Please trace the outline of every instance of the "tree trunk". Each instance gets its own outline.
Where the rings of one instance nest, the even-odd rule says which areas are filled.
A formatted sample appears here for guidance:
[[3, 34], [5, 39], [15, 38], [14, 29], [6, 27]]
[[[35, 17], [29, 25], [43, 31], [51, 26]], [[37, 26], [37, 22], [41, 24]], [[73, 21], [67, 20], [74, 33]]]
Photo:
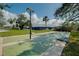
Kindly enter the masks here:
[[20, 30], [23, 30], [24, 25], [20, 25], [22, 26], [19, 26]]
[[47, 21], [45, 21], [45, 27], [47, 27]]

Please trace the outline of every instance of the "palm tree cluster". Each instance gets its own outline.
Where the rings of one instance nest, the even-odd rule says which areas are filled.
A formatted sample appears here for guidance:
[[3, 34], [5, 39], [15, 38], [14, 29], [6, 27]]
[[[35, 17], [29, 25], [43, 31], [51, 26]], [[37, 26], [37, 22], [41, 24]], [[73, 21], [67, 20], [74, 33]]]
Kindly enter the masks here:
[[[79, 4], [77, 3], [63, 3], [61, 7], [56, 10], [55, 14], [54, 14], [57, 19], [60, 19], [65, 20], [64, 24], [62, 24], [68, 27], [69, 25], [73, 25], [73, 23], [75, 23], [75, 25], [78, 24], [79, 18]], [[71, 24], [68, 23], [72, 22], [71, 23]], [[78, 26], [75, 27], [77, 27], [78, 30]], [[73, 27], [75, 26], [71, 26]]]

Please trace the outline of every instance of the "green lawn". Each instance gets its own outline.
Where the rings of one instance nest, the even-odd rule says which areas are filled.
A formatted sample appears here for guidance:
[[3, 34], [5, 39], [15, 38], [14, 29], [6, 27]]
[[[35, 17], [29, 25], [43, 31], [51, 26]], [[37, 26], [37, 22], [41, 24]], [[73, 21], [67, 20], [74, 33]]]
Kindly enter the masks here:
[[[3, 43], [8, 43], [20, 41], [25, 41], [23, 40], [29, 39], [29, 36], [25, 34], [29, 34], [29, 30], [11, 30], [7, 32], [0, 32], [0, 36], [3, 37], [4, 41], [3, 39]], [[38, 33], [49, 32], [49, 30], [32, 30], [32, 33]], [[24, 35], [22, 36], [17, 36], [17, 37], [14, 35]], [[15, 36], [13, 37], [7, 37], [9, 36]]]
[[71, 32], [69, 40], [69, 42], [65, 47], [63, 51], [62, 55], [69, 56], [79, 56], [79, 32]]
[[[15, 42], [24, 41], [26, 40], [26, 42], [21, 44], [17, 44], [9, 46], [4, 47], [3, 50], [4, 50], [3, 53], [6, 57], [7, 55], [9, 56], [13, 55], [11, 56], [16, 55], [18, 55], [24, 51], [27, 50], [25, 51], [33, 49], [32, 48], [32, 42], [29, 42], [29, 39], [26, 39], [29, 37], [25, 35], [28, 34], [29, 34], [29, 30], [10, 30], [6, 32], [0, 32], [0, 36], [3, 37], [4, 37], [3, 43], [7, 44], [5, 43], [11, 43]], [[32, 30], [32, 33], [38, 33], [49, 32], [51, 30]], [[13, 37], [15, 38], [11, 37], [7, 37], [10, 36], [15, 36], [16, 35], [24, 35], [21, 37], [22, 36], [18, 37]]]
[[16, 42], [22, 41], [29, 40], [29, 36], [27, 35], [28, 36], [24, 35], [21, 35], [23, 36], [19, 36], [7, 37], [3, 37], [4, 41], [3, 39], [3, 44], [7, 43]]
[[14, 45], [5, 47], [3, 49], [3, 55], [6, 56], [14, 56], [19, 54], [26, 50], [28, 50], [32, 49], [32, 45], [31, 42], [24, 42], [26, 43], [18, 44]]
[[[27, 40], [23, 42], [25, 43], [22, 43], [18, 44], [5, 47], [4, 48], [4, 53], [5, 57], [7, 55], [12, 55], [25, 56], [35, 56], [40, 55], [48, 49], [48, 48], [53, 46], [53, 44], [52, 39], [45, 39], [45, 41], [42, 37], [41, 39], [40, 36], [39, 37], [33, 40]], [[46, 36], [46, 38], [47, 38], [47, 37]], [[51, 44], [50, 45], [50, 43], [51, 43]]]
[[[0, 32], [0, 37], [13, 36], [18, 35], [22, 35], [29, 34], [29, 30], [10, 30], [6, 32]], [[38, 33], [49, 32], [51, 30], [32, 30], [32, 33]]]

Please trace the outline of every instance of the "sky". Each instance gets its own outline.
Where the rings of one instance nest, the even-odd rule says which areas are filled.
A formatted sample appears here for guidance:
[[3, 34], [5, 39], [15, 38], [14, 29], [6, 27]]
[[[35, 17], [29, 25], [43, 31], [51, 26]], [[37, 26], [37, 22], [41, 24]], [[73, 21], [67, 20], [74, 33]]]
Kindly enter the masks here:
[[[9, 19], [10, 18], [16, 18], [17, 16], [17, 14], [24, 14], [27, 18], [28, 20], [29, 18], [29, 14], [26, 10], [26, 8], [30, 7], [34, 10], [34, 14], [32, 16], [32, 20], [31, 18], [32, 22], [32, 26], [37, 27], [45, 27], [45, 22], [43, 21], [43, 17], [46, 16], [48, 16], [49, 20], [47, 23], [48, 28], [49, 27], [52, 27], [61, 26], [62, 24], [65, 20], [59, 19], [55, 19], [54, 14], [57, 9], [63, 5], [59, 3], [36, 3], [38, 4], [34, 3], [14, 3], [16, 4], [12, 3], [14, 4], [10, 3], [9, 2], [9, 6], [12, 8], [8, 8], [5, 10], [3, 10], [5, 17], [5, 18]], [[9, 11], [6, 11], [7, 10]]]
[[57, 3], [12, 3], [14, 4], [10, 3], [12, 4], [8, 4], [12, 7], [7, 10], [13, 13], [20, 14], [26, 12], [26, 8], [31, 7], [35, 12], [38, 16], [39, 17], [49, 16], [47, 17], [50, 19], [56, 18], [54, 16], [54, 14], [57, 8], [58, 8], [63, 4]]

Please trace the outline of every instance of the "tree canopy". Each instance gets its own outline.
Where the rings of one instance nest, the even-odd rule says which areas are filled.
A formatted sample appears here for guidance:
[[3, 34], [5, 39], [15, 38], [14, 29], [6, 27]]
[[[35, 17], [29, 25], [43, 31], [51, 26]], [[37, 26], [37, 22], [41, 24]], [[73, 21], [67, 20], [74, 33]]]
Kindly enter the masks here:
[[77, 3], [63, 3], [61, 7], [57, 9], [55, 13], [55, 17], [62, 19], [65, 19], [70, 21], [77, 20], [77, 19], [79, 16], [79, 4]]
[[[57, 19], [65, 20], [65, 22], [61, 25], [69, 29], [73, 29], [74, 26], [77, 28], [79, 27], [77, 26], [79, 22], [79, 4], [78, 3], [64, 3], [62, 4], [63, 5], [56, 10], [55, 14], [54, 14]], [[74, 22], [76, 22], [74, 23]], [[71, 22], [71, 23], [70, 22]], [[70, 23], [70, 24], [69, 23]], [[74, 24], [74, 25], [73, 25]]]

